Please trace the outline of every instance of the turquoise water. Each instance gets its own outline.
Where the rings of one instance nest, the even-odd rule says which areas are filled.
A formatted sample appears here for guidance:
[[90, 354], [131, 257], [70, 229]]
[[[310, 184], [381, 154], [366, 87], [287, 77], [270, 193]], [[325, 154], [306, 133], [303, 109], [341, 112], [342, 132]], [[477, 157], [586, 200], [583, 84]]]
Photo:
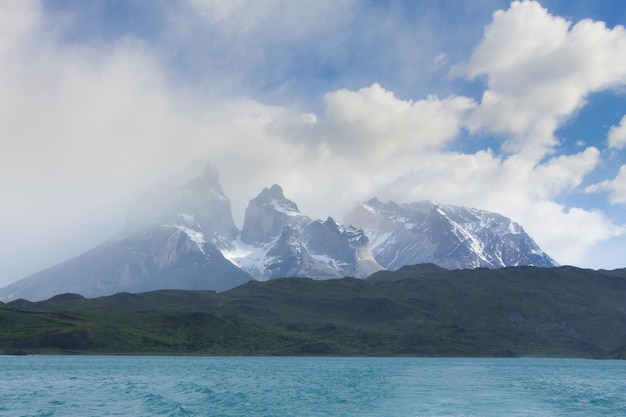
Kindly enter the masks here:
[[613, 416], [626, 416], [626, 361], [563, 360], [559, 359], [457, 359], [425, 358], [356, 358], [168, 357], [66, 356], [0, 356], [0, 416], [328, 416]]

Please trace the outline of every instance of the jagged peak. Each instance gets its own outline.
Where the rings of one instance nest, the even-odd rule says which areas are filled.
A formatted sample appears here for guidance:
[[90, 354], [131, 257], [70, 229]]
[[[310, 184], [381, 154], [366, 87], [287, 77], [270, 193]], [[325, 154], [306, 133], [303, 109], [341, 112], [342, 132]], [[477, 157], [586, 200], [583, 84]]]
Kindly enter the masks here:
[[417, 202], [406, 203], [402, 205], [405, 208], [411, 210], [415, 210], [427, 213], [428, 212], [433, 209], [437, 209], [443, 206], [437, 202], [429, 199], [426, 200], [421, 200]]
[[226, 198], [219, 181], [219, 170], [210, 164], [207, 165], [201, 175], [189, 181], [179, 188], [182, 190], [190, 190], [195, 192], [210, 191], [215, 191], [222, 197]]
[[338, 224], [333, 218], [329, 216], [324, 223], [326, 225], [333, 228], [338, 228], [339, 225]]
[[396, 210], [403, 207], [401, 205], [392, 200], [388, 200], [386, 203], [381, 201], [377, 197], [373, 197], [365, 202], [361, 202], [360, 205], [364, 208], [369, 211], [374, 211], [376, 212], [381, 211]]
[[261, 191], [257, 197], [252, 200], [261, 203], [265, 203], [269, 202], [273, 200], [286, 200], [285, 196], [284, 196], [282, 187], [278, 184], [274, 184], [270, 187], [266, 187]]
[[219, 180], [219, 170], [208, 163], [201, 175], [188, 181], [175, 189], [167, 189], [155, 188], [134, 201], [127, 211], [127, 219], [124, 229], [118, 235], [122, 237], [140, 230], [160, 225], [180, 225], [204, 233], [208, 241], [218, 234], [232, 239], [238, 232], [233, 220], [230, 205], [230, 200], [224, 195]]
[[262, 242], [267, 242], [279, 235], [284, 226], [291, 226], [298, 225], [299, 228], [304, 224], [310, 222], [309, 218], [301, 213], [294, 202], [284, 197], [282, 189], [277, 183], [268, 188], [264, 188], [259, 195], [250, 201], [245, 213], [243, 228], [241, 234], [242, 241], [248, 244], [256, 244]]
[[219, 171], [218, 169], [214, 167], [209, 163], [206, 166], [201, 177], [207, 181], [209, 181], [215, 183], [219, 183]]
[[284, 196], [282, 186], [275, 184], [268, 188], [265, 188], [260, 192], [258, 196], [251, 200], [249, 204], [252, 206], [258, 206], [271, 208], [275, 211], [291, 216], [302, 216], [296, 203], [290, 200]]

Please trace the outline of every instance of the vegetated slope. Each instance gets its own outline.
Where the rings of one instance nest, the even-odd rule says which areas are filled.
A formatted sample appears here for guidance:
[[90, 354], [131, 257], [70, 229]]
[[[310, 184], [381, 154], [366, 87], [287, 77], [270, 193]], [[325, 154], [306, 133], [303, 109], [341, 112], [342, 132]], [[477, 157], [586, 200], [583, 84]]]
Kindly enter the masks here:
[[76, 295], [62, 295], [37, 304], [19, 300], [0, 306], [0, 347], [6, 352], [134, 353], [149, 354], [318, 355], [388, 355], [618, 357], [626, 344], [626, 270], [592, 271], [570, 267], [552, 268], [517, 267], [494, 270], [482, 269], [449, 271], [434, 265], [417, 265], [390, 272], [379, 272], [364, 280], [349, 278], [321, 281], [302, 278], [278, 279], [265, 282], [252, 281], [234, 289], [218, 294], [210, 291], [158, 291], [140, 294], [123, 293], [95, 299], [85, 299]]

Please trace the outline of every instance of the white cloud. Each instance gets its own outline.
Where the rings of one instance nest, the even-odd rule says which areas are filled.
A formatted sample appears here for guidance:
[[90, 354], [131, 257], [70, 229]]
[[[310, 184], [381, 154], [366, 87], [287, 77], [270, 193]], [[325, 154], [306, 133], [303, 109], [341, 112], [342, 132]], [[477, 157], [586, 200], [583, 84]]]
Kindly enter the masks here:
[[0, 57], [6, 57], [20, 52], [19, 45], [30, 37], [31, 33], [31, 28], [38, 23], [41, 15], [41, 9], [38, 2], [34, 0], [26, 0], [14, 2], [0, 2]]
[[620, 150], [626, 148], [626, 115], [624, 115], [620, 121], [619, 125], [613, 126], [609, 129], [607, 139], [609, 147]]
[[[11, 263], [3, 267], [1, 279], [15, 279], [76, 254], [106, 239], [122, 226], [124, 212], [129, 199], [141, 188], [166, 179], [179, 184], [198, 174], [208, 161], [222, 168], [225, 188], [239, 212], [261, 188], [279, 180], [292, 165], [280, 163], [298, 157], [293, 144], [264, 132], [274, 120], [297, 120], [300, 115], [250, 100], [217, 100], [192, 91], [175, 89], [168, 83], [152, 49], [137, 39], [127, 38], [113, 44], [85, 46], [58, 42], [52, 30], [42, 37], [40, 15], [35, 12], [22, 25], [3, 26], [4, 34], [14, 42], [0, 51], [0, 186], [3, 191], [3, 203], [0, 207], [0, 228], [3, 232], [0, 248], [3, 259], [11, 259]], [[310, 125], [314, 121], [311, 115], [304, 115], [301, 123]], [[42, 254], [33, 261], [32, 252]]]
[[[122, 226], [127, 200], [141, 188], [167, 178], [176, 185], [199, 173], [208, 161], [220, 169], [224, 192], [231, 198], [235, 220], [240, 223], [246, 205], [262, 188], [278, 182], [306, 215], [317, 217], [334, 216], [338, 221], [356, 201], [374, 196], [404, 202], [426, 199], [496, 211], [516, 219], [559, 262], [576, 264], [596, 242], [624, 232], [599, 212], [557, 205], [555, 199], [578, 188], [586, 177], [600, 162], [600, 151], [592, 146], [572, 155], [550, 155], [555, 145], [553, 130], [581, 104], [588, 93], [623, 82], [623, 28], [608, 29], [587, 20], [574, 25], [550, 15], [535, 2], [513, 3], [511, 10], [498, 12], [470, 61], [456, 70], [470, 77], [486, 75], [488, 87], [479, 105], [465, 96], [400, 98], [379, 84], [368, 81], [362, 89], [333, 89], [326, 93], [317, 114], [242, 98], [226, 99], [206, 94], [205, 86], [194, 89], [171, 82], [156, 45], [130, 37], [104, 44], [64, 43], [55, 38], [54, 26], [44, 30], [37, 2], [0, 2], [0, 188], [5, 192], [0, 210], [0, 254], [15, 261], [3, 271], [6, 279], [15, 279], [95, 245]], [[266, 62], [263, 54], [292, 32], [287, 44], [317, 32], [333, 2], [323, 3], [306, 27], [291, 28], [307, 18], [307, 8], [318, 3], [264, 2], [197, 2], [193, 3], [224, 30], [247, 34], [248, 40], [237, 46], [247, 53], [251, 40], [258, 41], [260, 51], [249, 63]], [[475, 151], [455, 151], [465, 126], [499, 132], [507, 139], [507, 154], [481, 148], [480, 137], [471, 137]], [[615, 179], [587, 189], [610, 191], [614, 202], [626, 202], [626, 168]], [[223, 79], [210, 72], [206, 83], [220, 83]], [[26, 258], [33, 252], [41, 254], [39, 265]], [[279, 13], [276, 27], [271, 28], [271, 12]], [[609, 144], [618, 149], [621, 139], [609, 139]], [[330, 31], [315, 40], [332, 38]], [[13, 15], [9, 8], [25, 7]], [[284, 70], [290, 66], [284, 62], [276, 63]], [[444, 53], [434, 63], [446, 61]]]
[[322, 122], [325, 135], [319, 135], [330, 150], [343, 156], [348, 155], [369, 156], [372, 163], [384, 163], [391, 157], [415, 153], [428, 149], [440, 149], [451, 143], [459, 132], [464, 114], [475, 105], [469, 98], [454, 96], [443, 99], [433, 96], [413, 102], [397, 99], [392, 92], [386, 90], [378, 84], [355, 91], [343, 89], [325, 94], [325, 117]]
[[262, 41], [278, 41], [282, 44], [289, 44], [308, 36], [318, 36], [320, 32], [342, 20], [349, 15], [348, 11], [354, 7], [354, 2], [350, 0], [304, 0], [296, 2], [285, 0], [267, 0], [263, 1], [247, 0], [187, 0], [193, 9], [209, 24], [216, 24], [222, 32], [234, 35], [250, 35], [256, 38], [257, 46], [266, 46]]
[[189, 0], [190, 4], [201, 14], [207, 19], [217, 21], [228, 19], [235, 13], [240, 10], [246, 8], [248, 2], [244, 0]]
[[604, 192], [609, 192], [609, 198], [612, 204], [626, 204], [626, 165], [622, 165], [615, 179], [611, 180], [606, 180], [596, 184], [591, 185], [585, 188], [585, 191], [589, 193]]
[[552, 201], [541, 201], [527, 207], [523, 224], [526, 231], [540, 243], [541, 247], [562, 264], [581, 265], [589, 251], [597, 244], [610, 238], [623, 235], [626, 231], [623, 227], [617, 226], [600, 212], [573, 207], [569, 209]]
[[621, 85], [626, 82], [626, 32], [621, 25], [609, 30], [602, 22], [583, 20], [574, 25], [560, 17], [552, 15], [536, 1], [514, 1], [508, 10], [494, 12], [492, 23], [486, 27], [484, 37], [468, 62], [457, 66], [452, 73], [473, 78], [483, 75], [487, 78], [488, 89], [484, 92], [482, 100], [468, 120], [468, 126], [473, 130], [486, 129], [510, 135], [505, 144], [505, 149], [510, 152], [522, 152], [531, 158], [540, 159], [558, 144], [553, 134], [560, 123], [583, 105], [588, 94]]
[[587, 174], [591, 172], [598, 164], [600, 160], [600, 154], [599, 150], [593, 147], [589, 147], [579, 154], [571, 155], [563, 155], [550, 159], [545, 163], [537, 166], [532, 172], [529, 179], [529, 193], [545, 199], [552, 199], [566, 192], [572, 191], [580, 185]]
[[[576, 154], [555, 156], [538, 163], [518, 153], [506, 157], [495, 155], [489, 150], [467, 154], [451, 151], [450, 146], [457, 137], [464, 116], [473, 104], [468, 98], [458, 97], [441, 100], [433, 97], [416, 101], [399, 100], [393, 93], [376, 84], [357, 91], [343, 89], [326, 94], [324, 116], [316, 118], [317, 122], [290, 134], [300, 144], [308, 149], [299, 163], [303, 169], [293, 171], [285, 192], [309, 213], [318, 216], [341, 213], [352, 207], [355, 200], [376, 196], [384, 200], [391, 199], [402, 202], [430, 199], [446, 203], [471, 206], [503, 213], [521, 223], [540, 245], [560, 262], [576, 264], [587, 250], [595, 244], [620, 232], [605, 216], [598, 212], [568, 208], [551, 200], [578, 188], [584, 179], [600, 162], [600, 151], [591, 146]], [[584, 227], [571, 227], [579, 220], [586, 222]]]

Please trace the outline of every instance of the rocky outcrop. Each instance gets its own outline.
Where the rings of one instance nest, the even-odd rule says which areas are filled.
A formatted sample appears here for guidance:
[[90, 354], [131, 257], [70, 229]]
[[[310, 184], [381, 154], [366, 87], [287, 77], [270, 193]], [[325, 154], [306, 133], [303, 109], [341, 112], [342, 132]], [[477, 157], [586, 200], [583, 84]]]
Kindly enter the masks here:
[[282, 188], [275, 183], [272, 187], [263, 189], [259, 195], [250, 201], [245, 213], [244, 225], [241, 234], [241, 240], [245, 243], [253, 245], [257, 245], [267, 243], [282, 233], [284, 227], [291, 227], [299, 230], [303, 225], [309, 222], [310, 218], [300, 213], [296, 204], [284, 197]]
[[363, 232], [351, 227], [347, 228], [338, 225], [330, 218], [324, 222], [320, 220], [312, 220], [307, 216], [300, 213], [296, 204], [285, 197], [280, 186], [274, 185], [269, 188], [265, 188], [257, 197], [251, 200], [247, 208], [239, 246], [234, 248], [232, 252], [223, 251], [226, 256], [257, 279], [263, 280], [280, 277], [309, 277], [317, 279], [339, 278], [345, 276], [366, 277], [382, 268], [374, 259], [369, 248], [369, 241]]

